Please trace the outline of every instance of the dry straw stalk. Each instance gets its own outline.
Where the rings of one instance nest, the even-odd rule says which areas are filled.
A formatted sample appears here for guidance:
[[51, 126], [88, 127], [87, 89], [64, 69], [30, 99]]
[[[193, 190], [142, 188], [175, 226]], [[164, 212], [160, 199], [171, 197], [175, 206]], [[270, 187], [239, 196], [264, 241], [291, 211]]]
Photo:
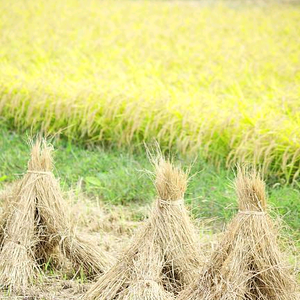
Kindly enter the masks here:
[[36, 202], [31, 175], [26, 174], [18, 186], [14, 191], [15, 198], [11, 199], [10, 208], [10, 213], [4, 223], [2, 244], [0, 256], [0, 287], [12, 287], [17, 290], [24, 290], [36, 277], [36, 273], [37, 265], [34, 258], [34, 248], [38, 242], [35, 236], [35, 214]]
[[39, 140], [32, 146], [31, 158], [28, 164], [28, 171], [16, 186], [11, 196], [7, 198], [9, 200], [5, 208], [4, 217], [2, 224], [3, 231], [0, 258], [0, 283], [1, 287], [8, 287], [10, 290], [23, 291], [31, 284], [33, 284], [43, 268], [43, 264], [47, 263], [56, 257], [56, 252], [60, 250], [71, 262], [76, 269], [82, 269], [88, 277], [100, 274], [104, 271], [108, 264], [106, 257], [97, 247], [85, 241], [75, 233], [70, 220], [66, 214], [66, 207], [57, 181], [52, 173], [53, 164], [51, 155], [52, 147], [47, 145], [46, 140]]
[[230, 300], [234, 299], [243, 300], [298, 300], [295, 280], [286, 266], [282, 255], [277, 244], [277, 233], [273, 223], [267, 214], [266, 209], [266, 204], [265, 185], [256, 171], [239, 168], [235, 184], [239, 202], [239, 212], [229, 225], [218, 247], [202, 271], [199, 279], [180, 294], [178, 299], [183, 300]]
[[131, 244], [124, 250], [123, 254], [117, 263], [92, 286], [85, 296], [85, 299], [126, 300], [156, 300], [161, 299], [170, 300], [191, 282], [201, 264], [201, 258], [198, 253], [197, 242], [195, 231], [184, 206], [183, 199], [187, 183], [187, 175], [179, 169], [174, 167], [169, 161], [165, 161], [161, 156], [154, 163], [156, 171], [156, 176], [155, 185], [158, 193], [158, 197], [154, 205], [150, 216], [144, 225], [133, 238]]

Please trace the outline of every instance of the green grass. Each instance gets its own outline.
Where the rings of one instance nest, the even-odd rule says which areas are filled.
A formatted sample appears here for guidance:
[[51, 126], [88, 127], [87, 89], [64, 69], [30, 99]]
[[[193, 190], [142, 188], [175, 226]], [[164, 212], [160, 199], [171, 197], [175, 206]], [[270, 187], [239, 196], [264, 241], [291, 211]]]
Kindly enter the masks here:
[[[111, 148], [97, 148], [87, 149], [62, 140], [54, 140], [55, 150], [54, 154], [55, 160], [54, 174], [60, 178], [61, 185], [64, 190], [73, 189], [79, 193], [85, 192], [92, 199], [98, 197], [107, 204], [131, 206], [139, 206], [151, 202], [155, 196], [155, 188], [146, 171], [154, 171], [144, 152], [128, 153], [121, 149]], [[194, 162], [190, 173], [191, 177], [186, 195], [186, 202], [190, 207], [193, 215], [197, 218], [206, 219], [218, 229], [236, 213], [237, 204], [232, 182], [234, 175], [232, 171], [228, 171], [223, 168], [217, 170], [213, 165], [199, 159]], [[0, 158], [0, 188], [20, 177], [26, 170], [26, 165], [30, 155], [30, 150], [27, 144], [27, 136], [10, 131], [4, 126], [0, 126], [0, 147], [1, 151]], [[285, 231], [290, 234], [296, 239], [300, 239], [299, 231], [300, 225], [299, 213], [300, 209], [300, 191], [291, 187], [282, 186], [279, 181], [275, 187], [268, 186], [270, 208], [272, 212], [281, 216], [288, 227]], [[177, 156], [175, 161], [184, 168], [188, 168], [190, 162]]]
[[[94, 0], [38, 1], [0, 1], [0, 114], [7, 124], [21, 131], [30, 128], [35, 132], [41, 129], [51, 133], [60, 132], [70, 140], [83, 143], [129, 145], [136, 147], [143, 141], [158, 140], [164, 149], [175, 149], [192, 156], [199, 155], [215, 165], [226, 162], [229, 167], [241, 159], [260, 164], [267, 175], [279, 176], [286, 181], [296, 181], [299, 176], [300, 150], [299, 134], [300, 130], [300, 75], [299, 68], [300, 6], [280, 3], [242, 5], [238, 2], [188, 1], [98, 1]], [[89, 183], [91, 190], [94, 183], [93, 179]], [[129, 190], [125, 196], [131, 198]], [[118, 199], [116, 194], [109, 197]]]

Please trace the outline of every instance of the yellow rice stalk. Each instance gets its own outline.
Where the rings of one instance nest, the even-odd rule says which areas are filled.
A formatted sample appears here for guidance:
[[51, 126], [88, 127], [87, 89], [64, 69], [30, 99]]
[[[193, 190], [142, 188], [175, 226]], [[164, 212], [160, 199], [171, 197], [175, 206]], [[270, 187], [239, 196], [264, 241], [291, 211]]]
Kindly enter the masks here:
[[235, 184], [239, 202], [239, 212], [229, 225], [225, 234], [221, 241], [219, 246], [212, 255], [209, 261], [202, 271], [199, 279], [180, 294], [178, 299], [183, 300], [230, 300], [234, 299], [241, 300], [298, 300], [296, 282], [284, 262], [283, 256], [277, 244], [277, 234], [272, 221], [267, 214], [266, 209], [266, 204], [265, 185], [257, 172], [253, 170], [248, 174], [246, 169], [239, 169]]
[[158, 196], [149, 218], [144, 225], [133, 238], [131, 243], [127, 249], [125, 249], [118, 262], [92, 286], [85, 296], [86, 300], [102, 299], [109, 300], [117, 299], [120, 300], [146, 300], [171, 299], [186, 286], [191, 283], [197, 271], [201, 264], [201, 259], [197, 250], [197, 241], [194, 228], [191, 223], [183, 202], [183, 198], [187, 183], [187, 175], [179, 169], [173, 167], [171, 163], [164, 160], [160, 157], [155, 164], [156, 170], [156, 179], [155, 184], [158, 192]]

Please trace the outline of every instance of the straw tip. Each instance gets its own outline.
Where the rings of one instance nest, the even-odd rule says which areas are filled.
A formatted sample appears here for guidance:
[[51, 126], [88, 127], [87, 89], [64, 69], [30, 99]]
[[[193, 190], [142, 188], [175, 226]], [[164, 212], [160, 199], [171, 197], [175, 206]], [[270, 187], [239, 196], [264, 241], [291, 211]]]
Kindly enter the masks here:
[[264, 211], [266, 208], [266, 201], [265, 184], [261, 177], [260, 173], [256, 169], [252, 167], [244, 166], [238, 166], [237, 175], [235, 180], [235, 184], [236, 190], [238, 197], [239, 209], [243, 211]]
[[187, 181], [188, 177], [186, 173], [178, 167], [174, 166], [170, 160], [167, 160], [161, 156], [159, 156], [156, 161], [155, 166], [155, 175], [156, 173], [155, 185], [160, 199], [168, 201], [175, 201], [183, 198], [187, 187]]
[[51, 171], [52, 169], [53, 162], [52, 157], [53, 146], [47, 142], [47, 140], [41, 137], [39, 137], [35, 139], [37, 140], [32, 140], [30, 141], [31, 149], [31, 158], [28, 164], [28, 170], [33, 171]]

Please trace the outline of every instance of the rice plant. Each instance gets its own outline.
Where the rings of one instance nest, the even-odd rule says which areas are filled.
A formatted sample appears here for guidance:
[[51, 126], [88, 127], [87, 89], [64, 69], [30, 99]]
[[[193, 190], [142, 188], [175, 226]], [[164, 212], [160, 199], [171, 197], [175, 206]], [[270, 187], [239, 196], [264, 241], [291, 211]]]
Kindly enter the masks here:
[[232, 2], [158, 1], [102, 1], [88, 0], [83, 2], [74, 0], [58, 1], [23, 1], [13, 0], [8, 3], [3, 0], [0, 4], [1, 13], [0, 18], [0, 113], [2, 118], [17, 129], [43, 130], [49, 133], [60, 132], [70, 139], [92, 143], [104, 142], [122, 145], [137, 145], [141, 142], [155, 139], [166, 149], [175, 147], [185, 155], [200, 155], [217, 164], [225, 161], [229, 167], [239, 161], [250, 161], [262, 166], [263, 171], [284, 177], [287, 181], [296, 180], [299, 174], [300, 150], [299, 53], [299, 28], [300, 6], [284, 3], [241, 4]]

